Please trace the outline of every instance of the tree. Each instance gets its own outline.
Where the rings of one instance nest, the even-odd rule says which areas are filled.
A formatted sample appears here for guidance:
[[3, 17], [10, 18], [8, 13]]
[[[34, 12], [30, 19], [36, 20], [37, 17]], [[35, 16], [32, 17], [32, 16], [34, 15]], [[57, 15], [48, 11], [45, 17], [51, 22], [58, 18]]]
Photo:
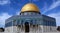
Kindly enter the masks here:
[[60, 26], [59, 27], [58, 25], [57, 30], [60, 31]]

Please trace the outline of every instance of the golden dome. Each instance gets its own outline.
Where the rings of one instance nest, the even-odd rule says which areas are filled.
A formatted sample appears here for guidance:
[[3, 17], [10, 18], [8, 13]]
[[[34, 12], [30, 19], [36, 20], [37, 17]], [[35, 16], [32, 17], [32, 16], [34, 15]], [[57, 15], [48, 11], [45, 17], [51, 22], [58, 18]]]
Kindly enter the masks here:
[[21, 8], [21, 12], [39, 12], [39, 10], [37, 6], [31, 3], [27, 3], [29, 4], [24, 5], [22, 9]]

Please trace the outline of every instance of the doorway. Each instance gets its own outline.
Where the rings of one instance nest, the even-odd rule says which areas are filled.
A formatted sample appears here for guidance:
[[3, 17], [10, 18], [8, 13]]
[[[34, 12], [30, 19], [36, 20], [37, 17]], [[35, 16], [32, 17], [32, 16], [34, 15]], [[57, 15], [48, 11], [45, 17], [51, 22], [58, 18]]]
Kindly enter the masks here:
[[29, 23], [27, 22], [25, 22], [25, 32], [29, 32]]

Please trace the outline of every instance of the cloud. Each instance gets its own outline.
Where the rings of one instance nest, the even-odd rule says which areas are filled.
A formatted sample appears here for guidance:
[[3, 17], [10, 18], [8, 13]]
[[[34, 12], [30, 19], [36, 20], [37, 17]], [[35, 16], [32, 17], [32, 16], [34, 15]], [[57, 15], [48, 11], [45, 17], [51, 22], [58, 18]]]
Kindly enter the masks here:
[[[48, 9], [47, 7], [46, 10], [44, 10], [43, 14], [59, 6], [60, 6], [60, 0], [56, 0], [58, 1], [53, 1], [53, 2]], [[44, 7], [46, 7], [45, 5]], [[46, 2], [46, 4], [47, 4], [47, 3]]]
[[48, 11], [49, 10], [56, 8], [58, 6], [60, 6], [60, 0], [59, 1], [53, 2], [53, 4], [49, 7]]
[[0, 27], [4, 26], [5, 22], [6, 19], [12, 16], [13, 15], [9, 15], [8, 13], [4, 13], [0, 14]]
[[10, 4], [10, 0], [0, 0], [0, 5], [3, 5]]
[[47, 11], [48, 8], [46, 7], [48, 6], [46, 2], [44, 2], [44, 5], [42, 9], [41, 10]]
[[20, 14], [20, 10], [19, 12], [16, 12], [16, 15], [19, 15]]
[[56, 13], [54, 13], [47, 15], [55, 18], [56, 18], [57, 27], [58, 26], [60, 26], [60, 12]]

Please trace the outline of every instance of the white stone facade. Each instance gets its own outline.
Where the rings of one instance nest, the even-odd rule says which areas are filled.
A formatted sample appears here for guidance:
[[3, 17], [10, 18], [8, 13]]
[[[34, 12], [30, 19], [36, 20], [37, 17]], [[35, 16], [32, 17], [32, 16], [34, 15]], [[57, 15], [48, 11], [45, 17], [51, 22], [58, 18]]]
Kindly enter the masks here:
[[[31, 26], [29, 32], [29, 33], [60, 33], [60, 32], [57, 31], [56, 28], [56, 27], [51, 26], [41, 26], [40, 24], [40, 26], [32, 28]], [[4, 32], [0, 32], [1, 33], [25, 33], [25, 29], [24, 28], [26, 27], [19, 27], [19, 28], [16, 26], [13, 26], [5, 28], [5, 31]], [[53, 29], [51, 30], [50, 31], [50, 27]]]

